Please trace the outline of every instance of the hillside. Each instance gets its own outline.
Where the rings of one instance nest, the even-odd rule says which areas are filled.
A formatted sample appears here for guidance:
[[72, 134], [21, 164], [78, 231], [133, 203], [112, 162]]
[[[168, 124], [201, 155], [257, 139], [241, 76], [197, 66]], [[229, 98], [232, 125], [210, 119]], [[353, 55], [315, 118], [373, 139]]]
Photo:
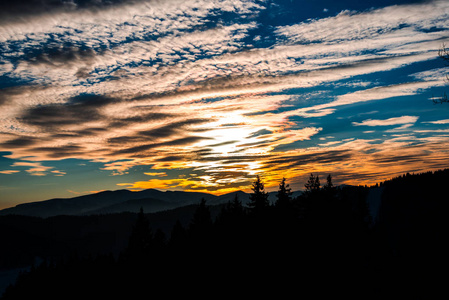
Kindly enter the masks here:
[[40, 217], [45, 218], [60, 215], [89, 215], [107, 213], [136, 212], [139, 210], [138, 203], [148, 208], [148, 212], [160, 211], [197, 203], [203, 198], [207, 200], [215, 200], [219, 197], [210, 194], [204, 193], [173, 191], [168, 191], [164, 192], [154, 189], [142, 190], [144, 191], [134, 192], [127, 190], [105, 191], [93, 194], [63, 199], [52, 199], [43, 201], [20, 204], [14, 207], [5, 209], [0, 211], [0, 215], [18, 215]]
[[[144, 191], [134, 192], [127, 190], [105, 191], [89, 195], [63, 199], [60, 198], [22, 204], [6, 209], [0, 210], [0, 216], [9, 215], [17, 215], [39, 217], [46, 218], [61, 215], [92, 215], [131, 212], [138, 212], [141, 206], [147, 214], [156, 212], [173, 209], [188, 205], [197, 204], [204, 198], [209, 205], [215, 205], [224, 204], [234, 200], [236, 194], [241, 202], [245, 205], [249, 200], [249, 194], [241, 191], [233, 192], [219, 196], [206, 193], [175, 191], [161, 191], [154, 189], [142, 190]], [[276, 200], [276, 191], [269, 193], [269, 201], [273, 204]], [[294, 197], [301, 195], [301, 190], [293, 193]]]
[[[341, 186], [331, 192], [321, 189], [316, 193], [297, 193], [291, 202], [290, 210], [286, 211], [273, 206], [257, 219], [246, 213], [246, 221], [238, 226], [231, 225], [237, 218], [222, 212], [231, 209], [226, 205], [236, 197], [247, 203], [249, 194], [238, 192], [220, 196], [211, 196], [206, 202], [213, 224], [206, 239], [196, 246], [195, 235], [187, 234], [190, 239], [188, 249], [218, 243], [208, 257], [215, 262], [233, 252], [249, 254], [248, 248], [256, 247], [254, 243], [262, 243], [280, 258], [288, 262], [298, 256], [299, 251], [308, 258], [307, 262], [309, 269], [316, 263], [334, 264], [340, 268], [345, 261], [351, 261], [352, 267], [361, 268], [371, 274], [389, 274], [389, 281], [398, 276], [408, 276], [417, 270], [429, 271], [438, 266], [448, 249], [443, 240], [447, 233], [444, 214], [447, 209], [445, 189], [449, 176], [449, 169], [418, 174], [405, 174], [372, 187], [360, 186]], [[204, 194], [148, 190], [138, 194], [143, 198], [123, 201], [116, 201], [120, 196], [137, 195], [133, 192], [123, 190], [63, 200], [59, 203], [69, 203], [71, 208], [77, 207], [80, 215], [62, 215], [39, 217], [14, 214], [0, 215], [0, 272], [30, 266], [33, 262], [45, 260], [58, 261], [76, 254], [79, 258], [106, 255], [118, 258], [127, 248], [138, 217], [136, 209], [144, 208], [152, 235], [168, 243], [177, 224], [189, 232], [194, 232], [192, 225], [200, 206], [200, 200]], [[87, 213], [80, 203], [86, 203], [89, 197], [97, 203], [109, 204]], [[32, 207], [55, 205], [57, 198], [47, 202], [28, 204]], [[168, 205], [173, 205], [172, 209], [158, 210]], [[271, 204], [277, 193], [270, 193]], [[163, 200], [147, 196], [166, 196]], [[277, 248], [276, 243], [282, 243], [286, 248]], [[112, 196], [113, 201], [105, 201], [106, 196]], [[182, 254], [179, 258], [191, 259]], [[280, 250], [292, 248], [285, 253]], [[178, 249], [177, 255], [185, 252]], [[194, 204], [183, 205], [184, 201]], [[198, 254], [190, 254], [199, 259]], [[302, 269], [305, 262], [300, 262]], [[133, 212], [122, 212], [129, 209]]]

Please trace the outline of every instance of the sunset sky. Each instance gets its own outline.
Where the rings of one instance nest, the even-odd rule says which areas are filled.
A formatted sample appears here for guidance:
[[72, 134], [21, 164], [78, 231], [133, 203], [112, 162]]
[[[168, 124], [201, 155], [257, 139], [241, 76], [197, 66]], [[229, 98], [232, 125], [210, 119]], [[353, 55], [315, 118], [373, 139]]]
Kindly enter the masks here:
[[95, 191], [124, 189], [137, 190], [150, 188], [206, 192], [221, 194], [237, 190], [248, 190], [256, 174], [262, 175], [268, 190], [275, 190], [283, 176], [295, 191], [302, 188], [310, 173], [319, 174], [322, 180], [330, 173], [337, 184], [372, 184], [408, 172], [421, 172], [449, 167], [449, 103], [435, 104], [431, 101], [449, 91], [449, 85], [445, 80], [449, 69], [437, 53], [444, 43], [449, 46], [449, 1], [397, 1], [201, 0], [111, 0], [32, 0], [2, 1], [0, 5], [0, 209], [26, 202], [88, 194]]

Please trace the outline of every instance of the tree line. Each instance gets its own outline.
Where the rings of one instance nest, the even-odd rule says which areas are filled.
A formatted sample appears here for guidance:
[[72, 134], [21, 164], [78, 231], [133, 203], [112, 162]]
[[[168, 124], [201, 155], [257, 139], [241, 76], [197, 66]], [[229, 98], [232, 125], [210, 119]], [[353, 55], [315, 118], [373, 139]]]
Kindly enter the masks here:
[[[361, 296], [365, 298], [376, 297], [398, 283], [394, 281], [398, 275], [408, 277], [402, 271], [407, 264], [397, 258], [388, 241], [390, 224], [395, 217], [397, 189], [389, 187], [382, 213], [383, 219], [376, 223], [371, 218], [366, 200], [370, 187], [334, 187], [331, 175], [327, 176], [326, 182], [322, 187], [319, 177], [311, 174], [300, 197], [292, 197], [292, 192], [284, 177], [280, 182], [275, 203], [270, 205], [262, 178], [257, 176], [253, 183], [249, 204], [243, 205], [238, 196], [223, 206], [217, 217], [213, 219], [206, 201], [201, 199], [188, 226], [183, 226], [178, 219], [168, 237], [159, 229], [150, 228], [148, 217], [141, 209], [133, 226], [126, 249], [117, 257], [106, 255], [83, 257], [72, 256], [60, 261], [46, 261], [20, 276], [15, 284], [7, 289], [2, 299], [27, 299], [32, 297], [59, 298], [63, 295], [74, 297], [139, 297], [148, 290], [152, 294], [162, 293], [166, 296], [193, 295], [205, 295], [212, 288], [216, 293], [233, 293], [240, 291], [261, 295], [265, 289], [279, 288], [279, 292], [301, 288], [302, 292], [331, 293], [328, 289], [313, 290], [312, 285], [333, 286], [345, 291], [347, 297], [361, 297], [360, 291], [371, 290], [371, 294]], [[397, 288], [403, 292], [418, 295], [412, 287], [408, 287], [409, 291]], [[410, 241], [406, 241], [399, 249], [410, 246]], [[384, 187], [396, 186], [389, 183]], [[447, 171], [443, 177], [449, 178]]]

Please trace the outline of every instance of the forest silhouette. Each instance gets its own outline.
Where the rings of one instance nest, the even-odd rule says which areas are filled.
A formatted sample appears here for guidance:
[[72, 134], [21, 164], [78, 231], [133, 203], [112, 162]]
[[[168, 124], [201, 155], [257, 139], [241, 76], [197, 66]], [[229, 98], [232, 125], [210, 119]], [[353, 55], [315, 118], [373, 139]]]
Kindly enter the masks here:
[[[187, 227], [178, 220], [168, 235], [159, 228], [151, 228], [149, 217], [142, 209], [137, 213], [125, 248], [118, 255], [92, 253], [88, 255], [71, 254], [57, 259], [49, 257], [20, 275], [15, 283], [7, 288], [1, 299], [29, 299], [41, 297], [47, 299], [88, 299], [112, 297], [129, 299], [162, 295], [166, 297], [190, 296], [203, 297], [234, 296], [293, 295], [314, 298], [337, 296], [353, 299], [387, 299], [392, 298], [429, 299], [434, 297], [442, 284], [442, 278], [438, 273], [447, 254], [447, 247], [443, 241], [447, 238], [447, 197], [446, 188], [449, 177], [449, 169], [432, 172], [403, 175], [375, 186], [334, 186], [331, 174], [322, 186], [318, 176], [311, 174], [302, 195], [294, 198], [285, 178], [280, 182], [275, 203], [269, 203], [262, 178], [257, 176], [253, 183], [249, 205], [243, 205], [236, 194], [235, 199], [222, 206], [214, 219], [206, 200], [201, 198]], [[383, 191], [381, 205], [376, 220], [372, 218], [366, 200], [368, 193], [375, 188]]]

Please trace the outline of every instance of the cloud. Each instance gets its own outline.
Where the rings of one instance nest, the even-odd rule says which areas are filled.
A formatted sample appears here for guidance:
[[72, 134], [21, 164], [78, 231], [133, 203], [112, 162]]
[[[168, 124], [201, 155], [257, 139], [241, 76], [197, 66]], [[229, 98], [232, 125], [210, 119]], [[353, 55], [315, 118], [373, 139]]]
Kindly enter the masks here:
[[433, 121], [423, 122], [423, 123], [438, 124], [449, 124], [449, 119], [444, 119], [442, 120]]
[[1, 172], [0, 170], [0, 174], [8, 174], [6, 175], [17, 173], [21, 171], [18, 170], [2, 170]]
[[68, 189], [67, 192], [71, 193], [72, 194], [79, 195], [82, 193], [71, 190]]
[[[313, 148], [293, 151], [274, 156], [267, 160], [264, 166], [264, 174], [271, 179], [288, 170], [287, 176], [294, 179], [293, 186], [298, 181], [304, 183], [312, 171], [315, 174], [325, 174], [325, 176], [330, 173], [342, 183], [351, 184], [374, 184], [380, 181], [408, 172], [417, 172], [440, 168], [444, 165], [443, 161], [446, 156], [443, 149], [449, 145], [447, 139], [429, 140], [408, 135], [395, 138], [387, 138], [383, 140], [353, 139], [332, 145], [325, 145], [326, 148]], [[275, 182], [270, 183], [275, 187]]]
[[189, 184], [191, 184], [191, 182], [186, 182], [186, 180], [182, 179], [151, 179], [147, 181], [140, 181], [133, 183], [120, 183], [116, 185], [122, 186], [126, 186], [127, 188], [136, 189], [163, 189], [161, 190], [173, 189], [185, 186]]
[[[261, 92], [266, 92], [316, 84], [322, 82], [335, 80], [367, 72], [373, 72], [394, 67], [415, 61], [429, 59], [431, 55], [419, 54], [405, 57], [387, 56], [384, 45], [363, 42], [363, 45], [372, 45], [383, 52], [369, 56], [360, 53], [362, 44], [347, 45], [355, 40], [348, 37], [341, 45], [326, 45], [326, 51], [319, 45], [275, 45], [270, 48], [239, 50], [246, 45], [240, 43], [249, 30], [258, 25], [253, 22], [211, 28], [204, 31], [190, 30], [206, 22], [205, 18], [211, 10], [219, 7], [217, 3], [213, 2], [194, 10], [190, 3], [182, 4], [186, 6], [186, 13], [197, 16], [182, 26], [171, 17], [160, 23], [158, 14], [140, 3], [132, 4], [129, 9], [122, 11], [120, 21], [136, 22], [134, 12], [149, 12], [147, 28], [140, 17], [137, 24], [157, 34], [157, 38], [147, 41], [133, 28], [132, 32], [126, 27], [119, 30], [110, 22], [118, 11], [113, 9], [100, 12], [96, 15], [95, 24], [109, 28], [104, 31], [92, 28], [82, 28], [82, 32], [77, 35], [76, 41], [109, 41], [117, 38], [105, 52], [103, 45], [90, 45], [87, 49], [81, 50], [87, 45], [74, 46], [63, 49], [55, 48], [52, 53], [41, 53], [24, 65], [16, 68], [15, 72], [23, 72], [26, 77], [32, 76], [33, 63], [37, 71], [35, 79], [48, 78], [48, 82], [60, 82], [59, 90], [36, 98], [50, 99], [59, 94], [71, 94], [81, 87], [92, 93], [100, 91], [108, 93], [119, 93], [127, 97], [139, 90], [142, 95], [147, 91], [164, 93], [184, 87], [197, 90], [207, 86], [217, 90], [224, 87], [224, 82], [229, 90], [227, 94], [236, 92], [242, 94], [255, 91], [257, 85], [263, 84]], [[232, 5], [237, 9], [231, 9], [228, 2], [220, 3], [224, 10], [246, 13], [263, 8], [249, 2], [243, 3], [233, 1]], [[347, 22], [352, 23], [359, 15], [344, 15], [326, 19], [330, 23], [337, 19], [342, 23]], [[66, 63], [72, 60], [77, 67], [81, 61], [89, 61], [89, 66], [84, 65], [72, 71], [67, 70]], [[160, 14], [171, 14], [172, 8], [157, 2], [154, 7], [164, 7]], [[389, 13], [389, 10], [377, 10], [369, 14], [370, 19]], [[91, 76], [90, 80], [85, 82], [75, 74], [82, 74]], [[60, 62], [64, 62], [66, 70], [62, 73], [56, 66]], [[303, 23], [294, 28], [301, 31], [309, 25]], [[294, 74], [300, 72], [311, 73], [306, 77]], [[331, 111], [315, 112], [316, 117]], [[71, 80], [59, 77], [69, 75], [74, 76]], [[374, 60], [371, 64], [364, 66], [368, 59]], [[95, 31], [95, 37], [89, 35], [89, 30]], [[427, 42], [430, 35], [421, 35]], [[372, 69], [375, 60], [379, 69]], [[72, 22], [69, 27], [76, 27], [77, 22]], [[177, 9], [173, 9], [176, 17], [179, 13]], [[357, 49], [348, 54], [347, 49]], [[382, 39], [383, 43], [390, 41], [390, 39]], [[379, 58], [388, 59], [380, 63]], [[73, 33], [68, 37], [73, 41]], [[268, 75], [261, 79], [260, 74]], [[131, 40], [123, 45], [122, 41]], [[228, 51], [232, 48], [240, 51]], [[87, 22], [84, 15], [83, 22]], [[105, 37], [99, 38], [102, 33]], [[159, 54], [163, 59], [159, 60]], [[207, 94], [201, 96], [212, 96]]]
[[166, 172], [146, 172], [143, 174], [150, 176], [162, 177], [166, 177], [167, 176]]
[[424, 80], [428, 81], [432, 80], [436, 81], [445, 79], [447, 75], [448, 77], [449, 75], [449, 69], [447, 68], [438, 68], [430, 70], [429, 70], [416, 73], [410, 75], [410, 76], [420, 80]]
[[415, 116], [402, 116], [400, 117], [395, 117], [387, 119], [381, 120], [370, 119], [360, 122], [352, 122], [352, 125], [357, 126], [388, 126], [406, 124], [415, 124], [419, 117]]
[[433, 130], [417, 130], [414, 132], [419, 133], [449, 133], [449, 129], [437, 129]]
[[118, 186], [124, 186], [130, 189], [135, 189], [137, 190], [154, 188], [164, 190], [178, 190], [202, 192], [220, 194], [228, 193], [234, 191], [245, 189], [250, 182], [252, 178], [238, 175], [243, 173], [228, 172], [227, 174], [220, 173], [218, 174], [198, 175], [195, 177], [190, 177], [175, 179], [156, 179], [156, 178], [145, 181], [139, 181], [132, 183], [119, 183]]
[[68, 12], [77, 10], [81, 10], [89, 8], [96, 8], [97, 9], [114, 5], [121, 5], [121, 4], [137, 2], [136, 0], [132, 1], [128, 0], [114, 0], [110, 1], [96, 0], [83, 0], [63, 1], [41, 0], [22, 0], [18, 1], [4, 1], [0, 2], [0, 16], [1, 16], [9, 21], [13, 20], [12, 16], [23, 18], [29, 16], [42, 14], [57, 11], [64, 11]]
[[191, 136], [187, 137], [184, 137], [171, 140], [165, 142], [155, 143], [150, 143], [137, 146], [129, 148], [126, 148], [116, 151], [115, 154], [132, 154], [131, 157], [144, 157], [151, 153], [147, 152], [149, 151], [158, 148], [170, 146], [184, 146], [191, 145], [203, 140], [208, 140], [209, 138], [198, 136]]
[[57, 170], [54, 170], [49, 172], [53, 173], [55, 176], [63, 176], [67, 174], [66, 172]]
[[312, 106], [289, 111], [284, 113], [286, 115], [297, 115], [305, 117], [324, 116], [332, 113], [335, 111], [335, 107], [345, 106], [363, 102], [387, 99], [395, 97], [416, 95], [420, 91], [427, 89], [433, 86], [440, 86], [445, 83], [432, 81], [430, 82], [409, 82], [385, 86], [380, 86], [348, 93], [338, 96], [336, 100], [326, 103]]
[[[277, 33], [287, 37], [290, 43], [296, 43], [300, 42], [305, 43], [315, 42], [340, 43], [343, 41], [369, 39], [376, 40], [380, 37], [394, 33], [407, 32], [410, 27], [418, 31], [432, 28], [433, 27], [448, 27], [440, 16], [447, 12], [449, 7], [446, 1], [433, 1], [420, 4], [400, 5], [392, 6], [368, 11], [360, 13], [348, 11], [342, 11], [338, 16], [309, 21], [298, 24], [280, 27], [277, 29]], [[334, 29], [330, 32], [328, 28]], [[414, 37], [408, 36], [413, 40]]]
[[285, 169], [292, 168], [303, 165], [317, 164], [328, 163], [334, 163], [341, 162], [347, 160], [351, 157], [351, 151], [345, 150], [339, 150], [335, 151], [325, 151], [321, 152], [317, 151], [312, 151], [309, 153], [299, 153], [296, 155], [288, 155], [277, 158], [270, 159], [267, 163], [267, 167], [272, 167], [281, 168]]
[[414, 123], [407, 123], [409, 124], [405, 124], [396, 128], [385, 130], [385, 132], [397, 132], [406, 130], [414, 125]]
[[10, 166], [13, 167], [32, 167], [24, 171], [26, 171], [26, 172], [33, 176], [45, 176], [49, 173], [46, 172], [55, 167], [52, 167], [42, 166], [40, 162], [15, 162]]
[[[22, 61], [14, 71], [18, 75], [23, 72], [24, 77], [34, 76], [35, 81], [47, 78], [46, 82], [60, 82], [71, 86], [83, 82], [84, 87], [94, 84], [103, 91], [115, 92], [126, 87], [126, 77], [143, 93], [148, 89], [148, 80], [152, 81], [151, 90], [165, 92], [173, 88], [230, 76], [236, 78], [229, 83], [247, 82], [252, 85], [262, 83], [279, 84], [280, 74], [285, 88], [294, 79], [284, 75], [338, 67], [362, 62], [368, 59], [393, 58], [399, 55], [387, 52], [402, 47], [413, 47], [409, 37], [417, 38], [416, 43], [429, 43], [429, 34], [420, 32], [430, 18], [438, 28], [446, 28], [444, 22], [437, 22], [446, 7], [444, 3], [383, 9], [360, 14], [345, 14], [316, 21], [278, 28], [277, 33], [288, 37], [289, 45], [279, 44], [269, 48], [242, 50], [246, 45], [241, 41], [248, 35], [248, 31], [260, 26], [252, 21], [197, 30], [207, 23], [211, 10], [238, 12], [243, 15], [265, 9], [251, 2], [229, 1], [211, 2], [195, 8], [191, 2], [179, 3], [184, 9], [182, 15], [179, 10], [161, 2], [152, 3], [151, 9], [142, 3], [131, 3], [123, 10], [108, 9], [82, 15], [82, 19], [74, 12], [70, 24], [63, 24], [60, 28], [72, 28], [73, 33], [65, 31], [56, 36], [61, 39], [65, 37], [80, 44], [66, 48], [46, 49], [49, 53], [40, 53], [28, 62]], [[320, 43], [326, 43], [329, 38], [328, 32], [311, 30], [312, 24], [326, 28], [336, 23], [343, 29], [339, 31], [341, 43], [323, 46], [319, 44], [298, 44], [294, 37], [313, 32]], [[397, 17], [411, 11], [430, 10], [432, 14], [408, 21]], [[370, 19], [369, 24], [364, 25], [366, 33], [359, 33], [358, 39], [351, 36], [353, 25], [361, 19]], [[45, 45], [47, 34], [30, 36], [26, 41]], [[393, 39], [383, 36], [403, 29], [403, 39], [392, 43]], [[416, 55], [408, 60], [429, 59], [429, 55]], [[50, 25], [41, 29], [45, 32], [60, 31]], [[421, 54], [438, 44], [427, 46], [414, 54]], [[64, 61], [65, 72], [61, 72], [56, 65]], [[443, 35], [442, 31], [433, 34], [435, 42]], [[185, 16], [195, 16], [180, 23], [178, 19]], [[370, 55], [361, 53], [368, 50], [381, 51]], [[392, 29], [386, 32], [378, 31], [382, 26]], [[404, 54], [410, 55], [409, 48], [401, 48]], [[377, 43], [367, 43], [364, 39], [374, 39]], [[383, 68], [392, 68], [395, 64], [384, 64]], [[334, 71], [328, 70], [337, 77], [339, 72], [338, 68]], [[414, 20], [422, 25], [413, 28]], [[261, 81], [260, 74], [276, 77], [265, 77]], [[146, 19], [134, 17], [147, 14]], [[321, 82], [334, 79], [322, 78]], [[111, 42], [104, 46], [101, 41]], [[36, 32], [34, 27], [27, 32]], [[147, 41], [146, 36], [155, 36]], [[397, 25], [405, 22], [409, 26]], [[90, 45], [84, 44], [87, 39]], [[135, 30], [142, 27], [142, 31]]]
[[50, 159], [57, 159], [71, 157], [75, 156], [76, 157], [83, 156], [84, 151], [85, 147], [78, 145], [74, 145], [73, 143], [71, 144], [58, 146], [40, 147], [35, 147], [30, 149], [34, 154], [36, 156], [42, 155], [49, 158]]
[[5, 146], [13, 148], [19, 148], [33, 145], [37, 143], [37, 141], [33, 138], [31, 137], [27, 137], [23, 136], [25, 137], [20, 137], [9, 140], [5, 142], [4, 143]]
[[177, 134], [181, 131], [185, 131], [189, 127], [193, 125], [204, 124], [213, 121], [209, 119], [199, 118], [188, 119], [184, 120], [163, 125], [163, 126], [149, 130], [137, 132], [139, 136], [143, 136], [153, 138], [169, 137]]
[[116, 100], [99, 95], [81, 95], [71, 98], [66, 104], [56, 104], [34, 107], [26, 111], [22, 117], [23, 122], [29, 125], [36, 126], [43, 131], [53, 131], [55, 127], [70, 125], [77, 125], [101, 119], [102, 116], [98, 109]]

